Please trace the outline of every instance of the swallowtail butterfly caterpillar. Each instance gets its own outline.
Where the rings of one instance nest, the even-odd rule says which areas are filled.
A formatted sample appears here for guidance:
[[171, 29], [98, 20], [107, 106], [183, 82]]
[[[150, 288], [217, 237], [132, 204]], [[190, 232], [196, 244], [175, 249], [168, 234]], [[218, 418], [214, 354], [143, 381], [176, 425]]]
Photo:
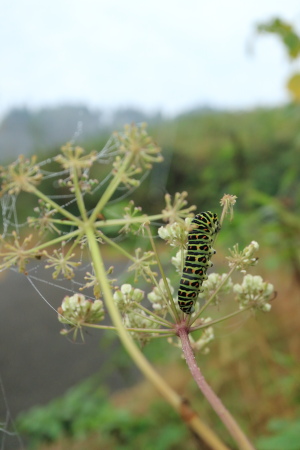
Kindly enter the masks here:
[[211, 256], [217, 252], [212, 247], [212, 245], [215, 235], [220, 229], [220, 225], [218, 219], [217, 214], [208, 211], [197, 214], [194, 218], [191, 223], [192, 228], [188, 235], [188, 241], [187, 254], [185, 259], [185, 263], [178, 291], [178, 303], [181, 310], [188, 315], [194, 312], [194, 304], [201, 289], [202, 283], [207, 277], [206, 272], [208, 267], [213, 265], [210, 260]]

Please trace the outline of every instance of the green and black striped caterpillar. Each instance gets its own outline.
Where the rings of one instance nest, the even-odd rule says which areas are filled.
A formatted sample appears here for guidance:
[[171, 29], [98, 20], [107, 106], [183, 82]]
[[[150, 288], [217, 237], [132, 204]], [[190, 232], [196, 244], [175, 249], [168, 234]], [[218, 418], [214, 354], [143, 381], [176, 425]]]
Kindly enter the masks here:
[[208, 267], [213, 265], [210, 260], [211, 256], [217, 252], [212, 247], [212, 245], [215, 235], [220, 229], [220, 225], [218, 219], [217, 214], [208, 211], [197, 214], [191, 222], [192, 229], [188, 235], [188, 241], [187, 254], [178, 292], [178, 303], [181, 310], [188, 315], [194, 312], [194, 304], [201, 289], [202, 283], [207, 277], [206, 272]]

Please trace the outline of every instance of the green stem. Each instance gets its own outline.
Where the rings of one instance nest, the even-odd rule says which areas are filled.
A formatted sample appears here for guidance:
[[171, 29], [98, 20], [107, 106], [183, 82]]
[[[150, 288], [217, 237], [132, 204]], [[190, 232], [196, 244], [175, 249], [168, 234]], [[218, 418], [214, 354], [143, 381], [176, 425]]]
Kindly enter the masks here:
[[166, 276], [162, 267], [158, 254], [149, 226], [147, 226], [147, 230], [152, 247], [153, 250], [155, 254], [157, 263], [167, 291], [169, 297], [170, 303], [171, 304], [167, 303], [171, 308], [172, 314], [176, 321], [177, 322], [179, 322], [179, 318], [178, 314], [173, 298], [169, 285], [167, 281]]
[[95, 222], [95, 226], [98, 228], [110, 226], [123, 226], [128, 224], [129, 223], [135, 223], [152, 222], [156, 220], [166, 219], [166, 214], [158, 214], [156, 215], [144, 215], [130, 218], [130, 219], [126, 218], [118, 219], [112, 219], [100, 221]]
[[170, 387], [158, 373], [154, 369], [135, 344], [123, 325], [121, 316], [113, 300], [111, 288], [107, 279], [104, 265], [94, 232], [93, 227], [87, 226], [85, 231], [87, 236], [95, 273], [101, 285], [105, 303], [114, 324], [117, 330], [120, 339], [123, 345], [135, 363], [142, 372], [155, 387], [158, 391], [173, 407], [196, 433], [215, 450], [228, 450], [227, 448], [209, 428], [204, 424], [200, 420], [197, 416], [187, 404], [183, 403], [181, 397], [174, 391]]
[[82, 222], [78, 218], [62, 207], [45, 195], [43, 193], [33, 186], [31, 186], [31, 192], [35, 194], [38, 198], [42, 199], [45, 203], [50, 204], [56, 211], [60, 212], [63, 216], [68, 218], [78, 226]]
[[119, 185], [121, 183], [123, 174], [124, 174], [131, 162], [133, 157], [133, 154], [129, 154], [124, 158], [123, 163], [114, 177], [101, 197], [98, 203], [95, 207], [93, 212], [90, 217], [90, 222], [92, 223], [96, 221], [97, 216], [103, 209]]
[[79, 242], [82, 237], [82, 233], [78, 235], [72, 244], [68, 249], [68, 251], [67, 251], [65, 256], [67, 257], [72, 254], [73, 249], [75, 249]]
[[69, 226], [69, 227], [72, 226], [78, 226], [78, 222], [71, 221], [66, 219], [64, 220], [59, 219], [55, 219], [51, 218], [51, 223], [60, 224], [60, 225]]
[[[81, 232], [82, 231], [77, 229], [67, 234], [46, 242], [30, 249], [29, 249], [27, 253], [29, 254], [34, 252], [35, 253], [46, 248], [67, 240], [72, 238], [73, 237], [78, 236]], [[31, 249], [32, 251], [32, 252], [30, 251]]]
[[[151, 329], [141, 328], [126, 328], [127, 331], [130, 331], [144, 333], [160, 333], [164, 336], [168, 333], [170, 334], [170, 330], [162, 330], [150, 328]], [[118, 329], [117, 328], [113, 326], [109, 326], [96, 324], [92, 324], [86, 323], [85, 322], [80, 325], [84, 326], [97, 329], [104, 329], [118, 331]], [[174, 336], [174, 334], [172, 334], [170, 335]]]
[[101, 233], [100, 238], [102, 239], [107, 243], [116, 249], [120, 252], [130, 260], [134, 262], [136, 262], [136, 258], [129, 253], [123, 248], [117, 244], [112, 240], [105, 235]]
[[151, 282], [154, 284], [159, 291], [166, 304], [167, 307], [170, 314], [173, 318], [174, 320], [173, 312], [171, 308], [171, 304], [169, 303], [168, 298], [166, 298], [165, 294], [162, 290], [158, 282], [153, 273], [154, 272], [149, 271], [149, 273], [147, 273], [147, 276], [150, 277]]
[[150, 315], [156, 319], [155, 321], [158, 322], [160, 322], [161, 325], [166, 326], [172, 327], [173, 324], [165, 319], [155, 314], [155, 313], [148, 309], [144, 307], [140, 304], [136, 302], [135, 301], [136, 306], [145, 312], [149, 315]]
[[81, 191], [79, 187], [78, 175], [77, 172], [76, 168], [72, 167], [73, 182], [75, 195], [79, 211], [83, 220], [87, 220], [86, 210], [83, 199]]
[[215, 324], [220, 323], [230, 318], [240, 314], [252, 308], [254, 306], [250, 305], [249, 306], [243, 309], [235, 311], [227, 315], [217, 319], [205, 323], [205, 324], [189, 328], [190, 333], [191, 332], [201, 329], [206, 328]]
[[212, 295], [199, 311], [195, 317], [193, 319], [190, 325], [192, 325], [202, 314], [208, 306], [213, 300], [222, 287], [227, 281], [230, 277], [233, 272], [236, 268], [236, 266], [232, 267], [226, 276], [219, 285], [216, 289]]

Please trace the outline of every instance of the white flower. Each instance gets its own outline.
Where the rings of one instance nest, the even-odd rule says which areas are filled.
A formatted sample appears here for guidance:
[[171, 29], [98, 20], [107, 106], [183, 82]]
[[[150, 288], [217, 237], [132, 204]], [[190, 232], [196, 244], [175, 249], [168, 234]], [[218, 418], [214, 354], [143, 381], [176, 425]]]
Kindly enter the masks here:
[[58, 320], [62, 323], [64, 323], [75, 326], [80, 326], [81, 323], [96, 323], [104, 319], [104, 311], [103, 304], [101, 300], [96, 300], [93, 302], [85, 298], [84, 294], [75, 294], [72, 296], [66, 296], [63, 301], [61, 307], [58, 308]]
[[[159, 286], [154, 287], [152, 291], [147, 295], [148, 299], [152, 304], [154, 310], [161, 315], [165, 315], [168, 310], [167, 304], [168, 300], [168, 294], [169, 296], [168, 290], [167, 290], [163, 279], [160, 279], [159, 283], [158, 284]], [[173, 296], [174, 289], [170, 282], [170, 281], [167, 277], [167, 282], [171, 293]]]
[[171, 258], [171, 262], [175, 267], [177, 272], [181, 273], [184, 263], [187, 252], [187, 250], [179, 250], [174, 257]]
[[175, 222], [167, 225], [158, 229], [158, 233], [161, 238], [167, 241], [173, 247], [179, 247], [183, 248], [186, 244], [192, 218], [186, 218], [184, 223]]
[[140, 290], [141, 289], [135, 288], [129, 284], [123, 284], [119, 290], [115, 291], [113, 297], [120, 311], [124, 313], [129, 312], [136, 308], [135, 303], [139, 303], [143, 300], [144, 296], [144, 291]]
[[240, 305], [240, 310], [250, 305], [255, 309], [263, 310], [261, 311], [267, 312], [271, 309], [271, 305], [268, 302], [273, 294], [274, 292], [274, 286], [270, 283], [264, 282], [261, 276], [253, 276], [249, 274], [244, 276], [242, 284], [234, 284], [233, 291], [237, 294], [236, 299]]

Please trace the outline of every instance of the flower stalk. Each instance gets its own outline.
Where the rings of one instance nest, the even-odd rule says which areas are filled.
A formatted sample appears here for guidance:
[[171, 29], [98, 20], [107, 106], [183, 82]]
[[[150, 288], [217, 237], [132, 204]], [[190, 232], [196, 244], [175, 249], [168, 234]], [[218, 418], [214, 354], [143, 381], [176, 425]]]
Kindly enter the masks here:
[[254, 448], [233, 417], [225, 407], [219, 398], [207, 383], [200, 369], [197, 365], [193, 351], [191, 347], [187, 331], [184, 325], [183, 327], [178, 327], [178, 336], [180, 337], [182, 344], [182, 348], [186, 362], [193, 377], [199, 388], [226, 427], [233, 438], [238, 445], [240, 450], [254, 450]]

